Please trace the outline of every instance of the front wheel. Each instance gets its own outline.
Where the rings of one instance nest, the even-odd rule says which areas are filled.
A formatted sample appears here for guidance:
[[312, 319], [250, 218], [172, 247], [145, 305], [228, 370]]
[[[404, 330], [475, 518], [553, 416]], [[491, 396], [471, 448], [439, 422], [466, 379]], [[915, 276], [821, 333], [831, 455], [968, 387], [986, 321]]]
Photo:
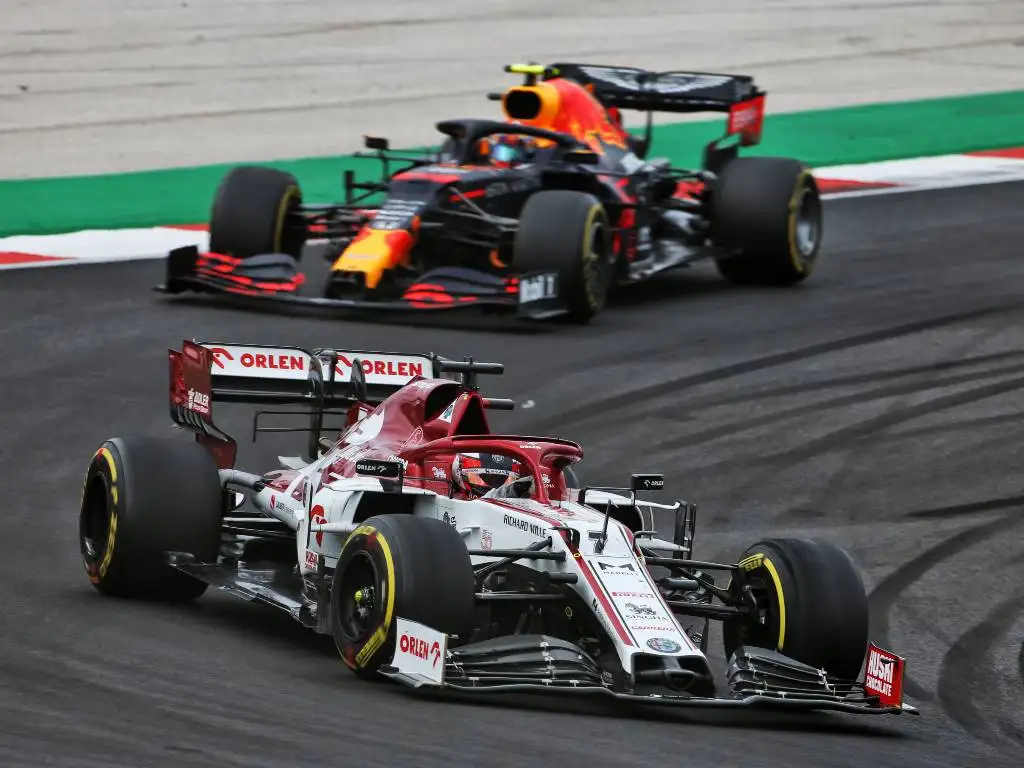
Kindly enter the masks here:
[[335, 571], [331, 591], [331, 621], [334, 640], [343, 660], [358, 677], [374, 679], [381, 665], [393, 658], [396, 642], [396, 618], [417, 622], [449, 635], [461, 635], [471, 628], [475, 604], [475, 582], [471, 561], [462, 536], [449, 524], [441, 520], [396, 514], [371, 517], [361, 524], [344, 542]]
[[809, 168], [799, 161], [787, 158], [749, 157], [732, 159], [725, 164], [711, 189], [710, 237], [715, 244], [730, 251], [716, 262], [720, 274], [731, 282], [739, 284], [789, 285], [804, 281], [813, 271], [822, 242], [823, 210], [817, 184]]
[[615, 258], [609, 234], [607, 214], [601, 202], [591, 194], [572, 190], [544, 190], [534, 194], [523, 207], [514, 246], [513, 268], [519, 273], [542, 272], [557, 272], [560, 298], [565, 303], [571, 321], [587, 323], [604, 308], [614, 275]]
[[867, 598], [862, 580], [850, 556], [834, 544], [801, 538], [774, 538], [760, 541], [746, 550], [739, 562], [757, 602], [759, 615], [727, 622], [722, 626], [726, 657], [731, 657], [737, 646], [746, 645], [774, 650], [842, 679], [853, 680], [858, 676], [867, 648], [869, 627]]
[[210, 248], [212, 252], [244, 259], [271, 254], [285, 254], [298, 261], [308, 234], [306, 226], [298, 212], [302, 202], [302, 193], [298, 182], [292, 174], [273, 168], [258, 166], [240, 166], [230, 170], [223, 178], [215, 193], [210, 220]]

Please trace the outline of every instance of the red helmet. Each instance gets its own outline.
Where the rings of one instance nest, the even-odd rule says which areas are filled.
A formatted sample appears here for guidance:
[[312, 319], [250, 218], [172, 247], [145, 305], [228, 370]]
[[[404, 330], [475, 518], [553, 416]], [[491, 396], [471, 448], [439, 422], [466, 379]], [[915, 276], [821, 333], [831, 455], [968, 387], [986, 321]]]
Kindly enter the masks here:
[[470, 495], [481, 496], [490, 491], [512, 482], [520, 476], [521, 466], [519, 461], [507, 455], [491, 453], [462, 453], [455, 456], [452, 466], [451, 477], [457, 489]]

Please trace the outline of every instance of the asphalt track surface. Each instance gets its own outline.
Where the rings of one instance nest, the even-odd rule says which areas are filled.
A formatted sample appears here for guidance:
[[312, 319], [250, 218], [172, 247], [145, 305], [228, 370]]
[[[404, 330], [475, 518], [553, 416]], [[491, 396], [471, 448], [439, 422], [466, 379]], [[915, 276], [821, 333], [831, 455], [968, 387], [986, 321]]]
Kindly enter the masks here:
[[[508, 328], [508, 324], [462, 320], [431, 327], [274, 316], [193, 302], [175, 305], [148, 293], [161, 271], [155, 262], [31, 270], [5, 274], [0, 283], [3, 406], [0, 451], [6, 483], [0, 660], [0, 764], [7, 766], [361, 766], [542, 765], [947, 766], [1019, 764], [1024, 733], [1024, 581], [1024, 471], [1021, 467], [1024, 291], [1020, 244], [1024, 236], [1024, 183], [834, 201], [827, 204], [828, 241], [819, 272], [804, 286], [791, 290], [739, 290], [726, 285], [708, 268], [692, 270], [637, 290], [589, 327]], [[87, 582], [77, 554], [77, 510], [83, 474], [92, 451], [109, 435], [167, 433], [165, 349], [188, 337], [469, 354], [506, 363], [508, 372], [485, 390], [521, 402], [519, 412], [496, 416], [495, 428], [564, 435], [586, 446], [583, 480], [620, 480], [630, 471], [665, 471], [670, 493], [700, 503], [697, 555], [732, 559], [759, 535], [795, 533], [831, 539], [850, 549], [870, 589], [874, 639], [909, 658], [909, 701], [923, 708], [923, 718], [879, 718], [631, 712], [593, 703], [518, 699], [508, 704], [423, 701], [396, 687], [357, 682], [338, 660], [331, 641], [302, 630], [284, 615], [212, 593], [184, 609], [101, 598]], [[241, 466], [267, 469], [288, 441], [248, 444], [245, 413], [218, 408], [218, 421], [242, 438]]]

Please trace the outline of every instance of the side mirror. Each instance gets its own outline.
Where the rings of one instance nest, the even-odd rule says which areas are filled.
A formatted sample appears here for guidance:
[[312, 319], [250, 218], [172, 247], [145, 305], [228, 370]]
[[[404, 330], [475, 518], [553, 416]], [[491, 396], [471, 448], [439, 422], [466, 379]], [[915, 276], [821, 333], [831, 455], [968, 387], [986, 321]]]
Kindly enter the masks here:
[[664, 476], [661, 474], [633, 474], [631, 477], [631, 484], [630, 489], [635, 492], [644, 491], [656, 491], [663, 490], [664, 486]]
[[367, 149], [382, 151], [387, 151], [389, 148], [389, 143], [388, 139], [382, 137], [368, 136], [364, 136], [364, 144]]

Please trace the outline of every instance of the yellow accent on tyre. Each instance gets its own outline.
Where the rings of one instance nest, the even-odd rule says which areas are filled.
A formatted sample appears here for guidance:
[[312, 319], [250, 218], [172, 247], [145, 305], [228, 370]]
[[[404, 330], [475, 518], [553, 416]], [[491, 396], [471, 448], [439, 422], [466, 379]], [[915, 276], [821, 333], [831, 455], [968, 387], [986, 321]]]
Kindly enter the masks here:
[[385, 561], [386, 572], [383, 587], [385, 591], [385, 614], [383, 620], [356, 656], [355, 661], [358, 666], [364, 666], [369, 658], [385, 644], [392, 621], [394, 608], [395, 593], [397, 586], [394, 564], [390, 547], [387, 541], [378, 529], [369, 528], [376, 533], [375, 541], [378, 542]]
[[779, 616], [778, 614], [779, 631], [776, 649], [782, 651], [784, 648], [786, 628], [786, 609], [785, 598], [782, 583], [778, 572], [775, 566], [769, 558], [762, 556], [762, 563], [770, 575], [775, 588], [777, 599]]

